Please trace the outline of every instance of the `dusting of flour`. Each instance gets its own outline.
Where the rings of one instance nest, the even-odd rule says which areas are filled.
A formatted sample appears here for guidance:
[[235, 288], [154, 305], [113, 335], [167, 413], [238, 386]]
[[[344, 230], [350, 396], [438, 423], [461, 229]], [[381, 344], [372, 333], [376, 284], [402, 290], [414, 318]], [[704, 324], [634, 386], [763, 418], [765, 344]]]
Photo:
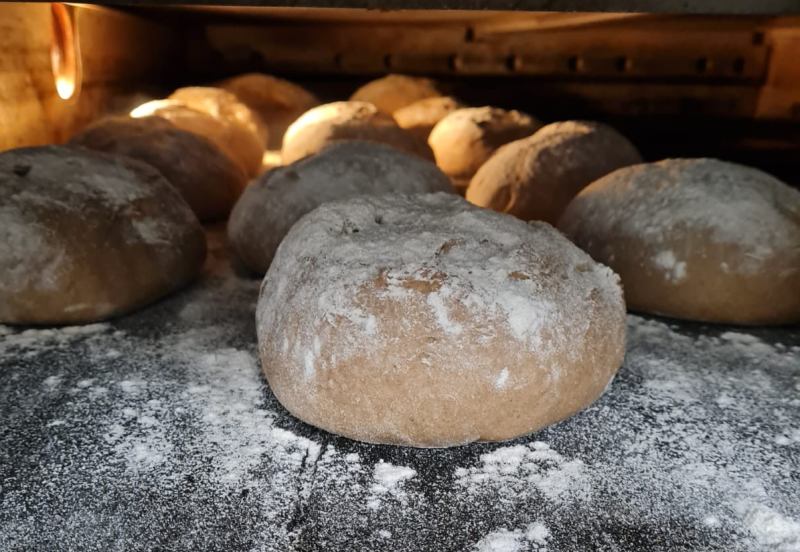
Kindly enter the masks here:
[[[484, 384], [487, 391], [503, 395], [509, 387], [529, 385], [534, 373], [518, 367], [533, 358], [551, 370], [545, 376], [555, 389], [558, 381], [576, 375], [563, 373], [580, 359], [595, 356], [581, 377], [602, 389], [614, 369], [594, 344], [602, 338], [610, 344], [608, 350], [621, 350], [624, 307], [618, 278], [610, 269], [595, 262], [546, 223], [525, 223], [515, 218], [475, 207], [454, 194], [367, 196], [327, 203], [300, 219], [281, 244], [262, 286], [257, 312], [257, 324], [262, 358], [270, 358], [267, 373], [283, 386], [284, 401], [313, 420], [314, 406], [336, 391], [330, 379], [335, 371], [344, 382], [364, 364], [374, 364], [376, 382], [409, 365], [415, 375], [430, 374], [432, 382], [442, 374], [480, 382], [467, 390], [452, 386], [437, 391], [459, 397]], [[414, 441], [405, 431], [406, 413], [388, 414], [362, 430], [363, 439], [374, 441], [394, 437], [400, 442]], [[486, 369], [482, 351], [503, 350], [514, 368], [496, 374]], [[472, 440], [486, 431], [478, 422], [453, 440]], [[395, 350], [399, 335], [428, 344]], [[378, 399], [363, 385], [359, 399], [365, 406]]]
[[652, 262], [675, 282], [682, 280], [689, 268], [671, 249], [661, 249], [679, 244], [686, 250], [680, 254], [704, 257], [704, 244], [707, 240], [722, 247], [733, 260], [719, 266], [723, 273], [755, 274], [762, 270], [764, 262], [800, 247], [800, 192], [760, 170], [713, 159], [670, 159], [659, 162], [636, 165], [619, 170], [598, 181], [575, 199], [565, 215], [561, 226], [569, 236], [579, 235], [588, 242], [603, 239], [635, 240], [656, 247]]
[[[21, 318], [9, 298], [21, 293], [38, 297], [64, 289], [75, 291], [71, 279], [82, 273], [76, 266], [91, 262], [99, 264], [96, 273], [111, 277], [119, 259], [140, 254], [142, 245], [151, 248], [151, 255], [162, 262], [166, 272], [171, 272], [177, 260], [186, 256], [183, 251], [199, 231], [196, 218], [186, 204], [179, 200], [178, 192], [150, 166], [129, 159], [76, 148], [45, 146], [0, 152], [0, 244], [0, 319], [12, 320]], [[84, 309], [85, 304], [67, 307], [67, 312]], [[117, 248], [114, 255], [106, 255], [104, 248]]]
[[546, 526], [540, 522], [530, 523], [524, 530], [511, 530], [504, 528], [499, 529], [490, 533], [481, 539], [472, 549], [476, 552], [512, 552], [531, 551], [546, 552], [550, 533]]
[[256, 354], [254, 319], [258, 282], [237, 277], [229, 268], [217, 234], [212, 234], [211, 258], [204, 277], [194, 287], [135, 314], [104, 324], [57, 329], [28, 329], [0, 326], [0, 550], [253, 551], [501, 551], [505, 552], [598, 550], [651, 551], [797, 552], [800, 539], [800, 497], [797, 492], [800, 426], [800, 340], [793, 330], [757, 330], [688, 325], [629, 315], [627, 360], [607, 393], [587, 411], [534, 435], [510, 442], [431, 450], [366, 445], [340, 438], [298, 422], [278, 404], [261, 377]]

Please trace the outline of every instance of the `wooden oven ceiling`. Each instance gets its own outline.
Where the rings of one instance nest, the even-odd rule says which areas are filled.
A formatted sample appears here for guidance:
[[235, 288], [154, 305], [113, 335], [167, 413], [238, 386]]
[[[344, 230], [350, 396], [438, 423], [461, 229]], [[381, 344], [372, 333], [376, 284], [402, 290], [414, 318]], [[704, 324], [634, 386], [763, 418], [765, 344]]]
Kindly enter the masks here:
[[[786, 174], [795, 174], [800, 152], [800, 63], [800, 17], [788, 15], [800, 2], [716, 0], [712, 2], [681, 0], [682, 11], [726, 11], [725, 15], [596, 12], [590, 13], [464, 10], [369, 10], [349, 8], [295, 7], [327, 4], [321, 1], [292, 1], [293, 6], [172, 6], [127, 0], [116, 8], [75, 6], [83, 63], [83, 90], [65, 102], [56, 97], [50, 70], [50, 10], [48, 4], [0, 4], [0, 122], [14, 131], [0, 135], [0, 148], [62, 140], [100, 114], [121, 109], [131, 94], [163, 93], [181, 84], [206, 82], [245, 71], [273, 72], [298, 80], [327, 100], [346, 98], [360, 83], [387, 72], [433, 75], [466, 102], [524, 109], [546, 120], [581, 117], [611, 121], [655, 156], [735, 153], [727, 157], [747, 161], [738, 151], [756, 151], [758, 156], [776, 155]], [[486, 0], [492, 7], [542, 7], [540, 2]], [[625, 7], [620, 2], [580, 2], [581, 8], [599, 10]], [[635, 1], [637, 9], [654, 11], [678, 4]], [[403, 5], [481, 7], [481, 2], [425, 3]], [[548, 0], [550, 10], [566, 9], [567, 2]], [[339, 5], [379, 5], [353, 2], [335, 2]], [[729, 15], [746, 10], [750, 15]]]
[[[206, 5], [226, 5], [222, 8], [228, 12], [236, 12], [238, 6], [261, 6], [270, 9], [276, 7], [307, 8], [355, 8], [371, 10], [494, 10], [568, 12], [611, 12], [721, 14], [769, 14], [773, 15], [800, 14], [800, 6], [796, 0], [223, 0], [201, 0], [183, 3], [193, 9]], [[101, 3], [107, 4], [152, 6], [167, 4], [161, 0], [110, 0]]]
[[589, 112], [628, 115], [668, 115], [677, 113], [715, 117], [789, 119], [800, 117], [800, 64], [795, 63], [795, 52], [800, 51], [800, 18], [788, 16], [711, 16], [610, 13], [451, 12], [386, 12], [314, 9], [300, 10], [258, 9], [247, 18], [235, 8], [206, 10], [187, 40], [187, 68], [199, 78], [214, 79], [223, 73], [260, 70], [298, 76], [368, 77], [388, 72], [432, 75], [451, 83], [453, 92], [467, 100], [523, 106], [535, 98], [551, 100], [554, 109], [567, 100], [570, 110], [582, 105]]
[[[186, 68], [194, 81], [210, 81], [235, 72], [262, 71], [286, 75], [310, 86], [326, 100], [345, 98], [360, 82], [388, 72], [433, 75], [453, 94], [474, 105], [489, 104], [526, 110], [547, 121], [576, 117], [607, 120], [635, 139], [649, 157], [710, 155], [755, 164], [795, 182], [800, 154], [800, 91], [800, 17], [789, 15], [718, 15], [598, 12], [592, 13], [408, 10], [386, 11], [343, 9], [259, 7], [254, 8], [193, 6], [175, 19], [194, 22], [186, 41]], [[746, 3], [715, 1], [713, 7], [744, 8]], [[752, 5], [762, 11], [778, 5], [761, 2]]]

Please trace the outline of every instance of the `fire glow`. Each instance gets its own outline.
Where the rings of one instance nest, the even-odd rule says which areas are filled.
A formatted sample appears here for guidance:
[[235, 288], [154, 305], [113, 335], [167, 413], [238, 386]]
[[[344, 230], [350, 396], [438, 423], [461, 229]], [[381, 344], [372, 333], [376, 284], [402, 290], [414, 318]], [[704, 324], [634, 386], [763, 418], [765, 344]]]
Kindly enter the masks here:
[[51, 4], [53, 39], [51, 49], [51, 64], [56, 92], [62, 100], [68, 100], [74, 96], [79, 88], [81, 71], [80, 66], [80, 55], [72, 8], [63, 4]]

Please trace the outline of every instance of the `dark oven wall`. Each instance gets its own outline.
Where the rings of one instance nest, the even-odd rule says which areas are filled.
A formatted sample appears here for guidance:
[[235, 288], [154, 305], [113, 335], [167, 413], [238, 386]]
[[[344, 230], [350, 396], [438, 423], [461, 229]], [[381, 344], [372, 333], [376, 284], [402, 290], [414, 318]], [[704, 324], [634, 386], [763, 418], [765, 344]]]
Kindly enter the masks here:
[[683, 156], [713, 156], [759, 166], [796, 185], [800, 184], [800, 67], [792, 57], [800, 48], [800, 17], [764, 15], [727, 16], [614, 13], [556, 13], [412, 10], [386, 11], [349, 9], [209, 7], [173, 8], [137, 7], [107, 8], [86, 6], [66, 8], [79, 54], [79, 88], [68, 100], [58, 97], [52, 69], [51, 48], [70, 46], [70, 35], [59, 28], [58, 15], [49, 4], [0, 4], [0, 39], [5, 47], [0, 57], [0, 118], [4, 125], [0, 148], [62, 141], [100, 115], [111, 112], [123, 113], [147, 99], [160, 97], [179, 85], [205, 83], [246, 71], [262, 71], [293, 78], [327, 100], [346, 99], [362, 82], [389, 72], [432, 75], [467, 104], [511, 107], [529, 112], [545, 121], [584, 118], [608, 121], [633, 139], [648, 159]]
[[599, 119], [614, 124], [634, 140], [648, 159], [683, 156], [713, 156], [759, 166], [797, 185], [800, 181], [800, 65], [794, 63], [794, 52], [800, 51], [800, 18], [765, 16], [716, 16], [601, 13], [424, 12], [414, 11], [387, 12], [313, 9], [302, 10], [218, 8], [195, 14], [188, 40], [187, 72], [197, 82], [248, 71], [278, 73], [299, 81], [327, 100], [343, 99], [367, 80], [388, 72], [431, 75], [445, 83], [448, 90], [469, 104], [511, 107], [527, 111], [545, 121], [579, 118]]
[[38, 3], [0, 3], [0, 150], [24, 146], [63, 142], [76, 131], [103, 114], [111, 112], [124, 112], [143, 98], [170, 88], [172, 79], [182, 80], [176, 74], [184, 66], [183, 42], [174, 28], [155, 19], [101, 7]]

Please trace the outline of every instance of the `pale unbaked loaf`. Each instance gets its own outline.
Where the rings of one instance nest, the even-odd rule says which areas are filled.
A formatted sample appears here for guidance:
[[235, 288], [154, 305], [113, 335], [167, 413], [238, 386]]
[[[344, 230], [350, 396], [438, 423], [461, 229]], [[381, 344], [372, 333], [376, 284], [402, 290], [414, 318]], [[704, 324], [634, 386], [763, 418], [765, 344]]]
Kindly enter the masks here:
[[154, 100], [138, 106], [130, 112], [131, 117], [138, 118], [153, 116], [163, 118], [179, 128], [206, 138], [212, 142], [242, 169], [243, 173], [250, 175], [256, 174], [261, 166], [262, 157], [260, 153], [253, 155], [254, 149], [247, 147], [251, 142], [248, 131], [244, 131], [240, 126], [212, 116], [207, 113], [194, 109], [177, 100]]
[[145, 162], [154, 167], [178, 190], [201, 221], [208, 222], [226, 217], [247, 182], [247, 178], [240, 168], [209, 140], [196, 134], [179, 129], [169, 122], [159, 117], [147, 117], [136, 119], [125, 117], [113, 117], [100, 120], [72, 138], [71, 143], [92, 149], [126, 156]]
[[0, 155], [0, 323], [21, 324], [66, 324], [98, 321], [130, 311], [153, 301], [183, 286], [199, 273], [205, 257], [205, 238], [202, 228], [186, 203], [168, 182], [153, 167], [124, 157], [108, 155], [79, 148], [49, 146], [11, 150]]
[[193, 109], [204, 112], [213, 117], [226, 126], [231, 136], [235, 141], [235, 147], [238, 151], [237, 157], [246, 168], [246, 173], [252, 177], [260, 171], [262, 156], [269, 138], [269, 133], [265, 124], [256, 113], [243, 103], [233, 94], [225, 90], [213, 87], [184, 87], [176, 90], [168, 97]]
[[459, 109], [449, 114], [436, 124], [429, 136], [428, 142], [434, 153], [437, 165], [447, 174], [452, 177], [457, 186], [467, 187], [471, 178], [484, 162], [501, 146], [509, 142], [531, 135], [542, 126], [538, 121], [526, 114], [516, 111], [509, 111], [498, 108], [485, 106], [481, 107]]
[[642, 158], [634, 146], [613, 128], [599, 123], [580, 121], [566, 121], [547, 125], [529, 137], [509, 143], [499, 148], [476, 172], [466, 192], [466, 199], [476, 205], [512, 214], [524, 220], [540, 220], [555, 224], [572, 198], [595, 180], [617, 169], [642, 162]]
[[353, 101], [362, 101], [372, 103], [382, 112], [391, 115], [399, 109], [423, 99], [442, 95], [432, 79], [396, 74], [389, 74], [384, 77], [370, 81], [355, 91], [349, 99]]
[[284, 133], [291, 123], [306, 111], [312, 108], [320, 103], [316, 96], [302, 87], [292, 82], [269, 75], [257, 73], [249, 73], [227, 79], [219, 83], [219, 87], [231, 92], [243, 103], [258, 114], [268, 130], [268, 136], [263, 137], [269, 150], [280, 150]]
[[293, 162], [318, 152], [331, 143], [344, 140], [360, 140], [384, 143], [405, 152], [412, 153], [429, 160], [433, 160], [433, 154], [427, 144], [399, 127], [392, 117], [381, 112], [371, 103], [357, 101], [343, 101], [321, 105], [310, 110], [295, 121], [285, 133], [283, 142], [282, 159], [285, 164]]
[[259, 351], [265, 376], [279, 401], [294, 415], [312, 425], [361, 441], [431, 447], [511, 439], [539, 429], [578, 412], [598, 398], [620, 366], [624, 355], [625, 310], [618, 278], [610, 269], [598, 264], [546, 223], [525, 223], [513, 217], [474, 207], [453, 193], [409, 196], [365, 196], [324, 204], [301, 219], [284, 239], [263, 282], [257, 309]]
[[634, 310], [693, 320], [740, 324], [779, 324], [800, 321], [800, 193], [773, 177], [756, 169], [712, 159], [672, 159], [620, 169], [597, 181], [582, 191], [571, 203], [562, 217], [558, 227], [598, 261], [609, 265], [622, 276], [628, 306]]
[[427, 141], [431, 131], [438, 122], [450, 113], [465, 106], [456, 99], [449, 96], [441, 96], [423, 99], [413, 103], [394, 112], [393, 116], [399, 126], [415, 135], [422, 140]]
[[318, 154], [264, 174], [248, 186], [231, 213], [228, 225], [229, 240], [237, 255], [249, 269], [258, 274], [266, 272], [281, 241], [296, 221], [322, 203], [356, 195], [396, 193], [425, 193], [452, 190], [449, 180], [433, 163], [378, 143], [351, 141], [331, 145]]

